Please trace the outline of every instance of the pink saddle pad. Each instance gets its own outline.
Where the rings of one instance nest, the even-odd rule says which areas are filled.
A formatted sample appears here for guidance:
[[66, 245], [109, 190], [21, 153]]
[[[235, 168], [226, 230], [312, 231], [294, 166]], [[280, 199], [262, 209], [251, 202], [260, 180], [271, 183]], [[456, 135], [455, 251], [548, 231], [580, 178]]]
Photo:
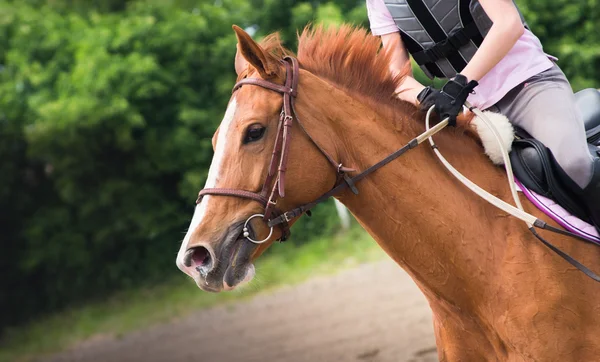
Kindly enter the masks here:
[[515, 179], [516, 184], [526, 197], [531, 202], [539, 209], [560, 225], [567, 230], [600, 245], [600, 235], [594, 226], [571, 214], [553, 200], [538, 194], [522, 185], [519, 181]]

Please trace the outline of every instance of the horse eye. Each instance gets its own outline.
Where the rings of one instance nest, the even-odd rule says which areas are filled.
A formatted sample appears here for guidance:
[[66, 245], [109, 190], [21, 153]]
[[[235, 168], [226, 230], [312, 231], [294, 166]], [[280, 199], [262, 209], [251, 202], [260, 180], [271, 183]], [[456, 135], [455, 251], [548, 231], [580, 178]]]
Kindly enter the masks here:
[[244, 138], [244, 144], [251, 143], [249, 142], [254, 142], [262, 138], [264, 134], [266, 128], [260, 125], [256, 124], [252, 125], [247, 129], [246, 134]]

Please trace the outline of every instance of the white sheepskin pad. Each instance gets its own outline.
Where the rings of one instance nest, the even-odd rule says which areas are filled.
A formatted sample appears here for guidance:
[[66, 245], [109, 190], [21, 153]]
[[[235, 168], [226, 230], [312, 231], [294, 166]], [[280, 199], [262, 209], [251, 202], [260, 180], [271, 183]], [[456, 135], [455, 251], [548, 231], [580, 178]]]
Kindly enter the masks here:
[[[494, 164], [500, 165], [504, 165], [501, 149], [493, 132], [478, 115], [471, 121], [470, 125], [478, 134], [482, 142], [484, 149], [486, 155], [491, 159]], [[484, 111], [483, 113], [495, 127], [500, 135], [504, 146], [508, 153], [510, 152], [512, 143], [514, 139], [514, 130], [506, 116], [498, 113], [488, 111]]]

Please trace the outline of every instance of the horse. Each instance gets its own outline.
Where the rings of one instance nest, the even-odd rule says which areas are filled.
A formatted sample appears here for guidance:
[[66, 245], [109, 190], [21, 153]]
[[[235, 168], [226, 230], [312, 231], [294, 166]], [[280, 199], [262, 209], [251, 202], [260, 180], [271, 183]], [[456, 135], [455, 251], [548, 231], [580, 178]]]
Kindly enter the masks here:
[[[205, 291], [218, 292], [232, 289], [251, 280], [256, 272], [252, 263], [276, 240], [287, 237], [288, 229], [301, 215], [284, 216], [285, 227], [268, 227], [267, 220], [282, 217], [280, 213], [310, 203], [348, 179], [344, 175], [353, 175], [372, 166], [424, 131], [423, 114], [417, 107], [397, 98], [396, 89], [410, 70], [393, 77], [388, 70], [390, 54], [381, 49], [381, 41], [363, 29], [345, 25], [337, 28], [307, 27], [298, 37], [297, 58], [282, 45], [276, 33], [257, 43], [238, 26], [233, 26], [238, 41], [235, 62], [238, 81], [213, 140], [214, 155], [205, 184], [175, 263]], [[525, 224], [477, 197], [447, 173], [428, 146], [420, 145], [359, 181], [341, 188], [336, 196], [385, 252], [408, 273], [428, 300], [433, 316], [438, 357], [442, 361], [600, 361], [600, 303], [600, 287], [536, 240]], [[492, 164], [483, 153], [480, 142], [460, 127], [445, 129], [436, 136], [436, 144], [448, 160], [468, 178], [502, 200], [510, 203], [511, 195], [502, 169]], [[600, 250], [562, 235], [552, 235], [552, 242], [589, 265], [600, 259]], [[524, 198], [524, 210], [541, 219], [548, 219]], [[288, 59], [297, 59], [296, 79], [288, 79], [292, 67]], [[294, 97], [290, 116], [287, 96]], [[277, 89], [264, 87], [266, 83], [279, 85]], [[287, 138], [283, 147], [280, 137]]]

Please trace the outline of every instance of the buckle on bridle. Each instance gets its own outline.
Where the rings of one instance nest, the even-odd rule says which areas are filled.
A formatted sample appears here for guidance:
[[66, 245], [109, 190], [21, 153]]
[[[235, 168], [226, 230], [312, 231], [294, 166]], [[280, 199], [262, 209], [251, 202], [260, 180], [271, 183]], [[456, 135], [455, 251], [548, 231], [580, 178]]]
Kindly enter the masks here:
[[283, 216], [286, 222], [290, 222], [293, 218], [293, 215], [292, 217], [288, 216], [288, 212], [284, 212], [286, 213], [283, 213]]

